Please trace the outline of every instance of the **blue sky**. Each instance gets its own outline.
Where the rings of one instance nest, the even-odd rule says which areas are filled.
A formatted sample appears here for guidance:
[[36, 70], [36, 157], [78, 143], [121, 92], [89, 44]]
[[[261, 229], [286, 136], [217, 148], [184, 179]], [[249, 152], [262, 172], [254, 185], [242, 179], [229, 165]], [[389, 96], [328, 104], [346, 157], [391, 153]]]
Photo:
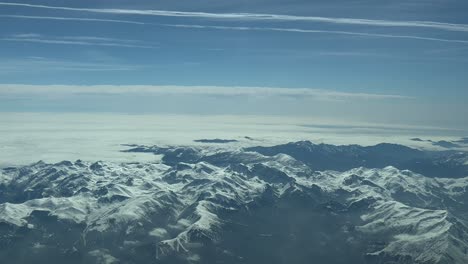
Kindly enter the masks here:
[[[246, 1], [132, 1], [128, 0], [36, 1], [0, 2], [0, 87], [0, 111], [88, 111], [161, 112], [253, 114], [291, 114], [337, 116], [368, 121], [415, 123], [430, 125], [460, 127], [468, 111], [465, 102], [468, 95], [468, 2], [451, 0], [359, 1], [256, 0]], [[249, 95], [223, 95], [206, 92], [172, 95], [158, 93], [148, 97], [141, 92], [128, 94], [135, 85], [210, 86], [228, 90], [237, 87], [309, 88], [320, 91], [320, 96], [290, 94], [258, 99], [263, 90], [258, 91], [254, 100]], [[78, 90], [92, 85], [126, 85], [125, 93], [60, 94], [32, 95], [21, 90], [20, 95], [13, 93], [11, 84], [34, 85], [39, 91], [48, 85], [68, 85], [61, 88]], [[375, 98], [351, 96], [355, 94], [376, 95], [392, 95]], [[326, 93], [342, 92], [341, 98]]]

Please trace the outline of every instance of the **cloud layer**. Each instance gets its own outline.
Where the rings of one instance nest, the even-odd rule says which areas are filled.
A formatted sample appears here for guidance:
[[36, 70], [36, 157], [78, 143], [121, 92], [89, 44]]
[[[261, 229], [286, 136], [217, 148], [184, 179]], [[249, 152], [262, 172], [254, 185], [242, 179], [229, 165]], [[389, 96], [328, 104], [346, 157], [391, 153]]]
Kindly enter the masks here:
[[62, 95], [91, 94], [136, 94], [169, 95], [199, 95], [222, 96], [269, 96], [292, 97], [312, 97], [317, 99], [332, 100], [361, 99], [409, 99], [410, 97], [399, 95], [378, 94], [370, 93], [353, 93], [307, 88], [283, 88], [261, 87], [243, 87], [221, 86], [160, 86], [138, 85], [91, 85], [87, 86], [73, 85], [29, 85], [7, 84], [0, 84], [0, 95], [17, 95], [26, 94], [39, 95], [58, 94]]

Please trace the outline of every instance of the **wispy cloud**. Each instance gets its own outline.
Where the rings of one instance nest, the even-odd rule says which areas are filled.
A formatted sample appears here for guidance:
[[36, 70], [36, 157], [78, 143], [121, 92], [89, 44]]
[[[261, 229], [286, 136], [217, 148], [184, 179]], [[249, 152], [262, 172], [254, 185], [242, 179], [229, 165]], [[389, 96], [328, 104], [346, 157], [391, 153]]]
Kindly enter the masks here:
[[182, 24], [159, 24], [162, 26], [184, 28], [208, 29], [225, 30], [250, 31], [277, 31], [281, 32], [304, 33], [313, 33], [332, 34], [347, 35], [367, 37], [390, 38], [410, 39], [419, 40], [430, 41], [447, 42], [468, 44], [468, 40], [447, 39], [407, 35], [380, 34], [376, 33], [370, 33], [347, 31], [323, 30], [298, 29], [296, 28], [283, 28], [261, 27], [244, 27], [222, 26], [204, 25]]
[[199, 95], [222, 96], [256, 96], [263, 97], [268, 96], [291, 97], [310, 97], [315, 99], [326, 100], [365, 99], [363, 100], [377, 99], [381, 100], [388, 99], [409, 99], [410, 97], [399, 95], [380, 94], [370, 93], [358, 93], [342, 92], [322, 89], [302, 88], [283, 88], [261, 87], [244, 87], [222, 86], [158, 86], [136, 85], [91, 85], [87, 86], [73, 85], [29, 85], [7, 84], [0, 84], [0, 95], [29, 94], [60, 94], [64, 95], [89, 94], [138, 94], [161, 95]]
[[2, 41], [25, 42], [48, 44], [73, 45], [96, 46], [125, 47], [123, 48], [158, 48], [155, 46], [147, 45], [139, 41], [133, 40], [111, 38], [107, 38], [90, 36], [45, 36], [40, 34], [30, 33], [24, 34], [16, 34], [1, 38], [0, 39]]
[[141, 70], [142, 66], [123, 64], [125, 63], [119, 63], [91, 62], [85, 62], [61, 60], [33, 56], [22, 59], [4, 59], [0, 61], [0, 76], [3, 74], [26, 73], [35, 72], [33, 73], [54, 72], [61, 72], [65, 71], [78, 72], [89, 72], [112, 71], [128, 71]]
[[[223, 30], [252, 31], [264, 31], [287, 32], [293, 33], [318, 34], [333, 34], [355, 36], [381, 38], [386, 38], [409, 39], [425, 41], [432, 41], [468, 44], [468, 40], [452, 39], [437, 38], [414, 35], [401, 35], [389, 34], [369, 33], [353, 31], [322, 30], [316, 30], [296, 28], [260, 27], [245, 26], [241, 27], [231, 26], [209, 25], [185, 24], [160, 24], [123, 20], [94, 19], [80, 18], [52, 17], [48, 16], [44, 17], [40, 16], [28, 16], [6, 15], [0, 15], [0, 17], [4, 17], [28, 19], [60, 20], [79, 21], [104, 22], [125, 23], [139, 25], [146, 25], [170, 27], [181, 28], [210, 29]], [[52, 44], [66, 44], [64, 43], [50, 43], [50, 39], [47, 43]], [[38, 41], [34, 40], [34, 42], [39, 42]], [[45, 41], [39, 41], [42, 43]], [[85, 45], [82, 42], [81, 45]]]
[[133, 43], [141, 43], [143, 42], [138, 40], [124, 39], [112, 38], [106, 37], [86, 36], [64, 36], [61, 38], [70, 40], [87, 41], [95, 41], [106, 42]]
[[39, 16], [19, 15], [0, 15], [0, 18], [8, 18], [25, 19], [46, 20], [56, 20], [69, 21], [90, 22], [99, 22], [116, 23], [131, 24], [138, 25], [142, 25], [146, 24], [146, 23], [135, 21], [124, 20], [104, 19], [87, 18], [69, 17], [44, 16]]
[[171, 11], [165, 10], [146, 10], [124, 9], [111, 9], [81, 8], [57, 6], [40, 5], [21, 3], [0, 2], [0, 5], [7, 6], [19, 6], [23, 7], [47, 9], [70, 11], [74, 11], [98, 13], [110, 14], [133, 15], [158, 16], [199, 18], [214, 19], [245, 20], [259, 20], [282, 21], [300, 21], [350, 25], [360, 25], [386, 27], [405, 27], [428, 28], [451, 31], [455, 31], [468, 32], [468, 25], [464, 24], [447, 23], [428, 21], [406, 21], [384, 20], [379, 20], [356, 18], [343, 18], [329, 17], [307, 16], [284, 15], [278, 14], [243, 13], [220, 13], [198, 12]]

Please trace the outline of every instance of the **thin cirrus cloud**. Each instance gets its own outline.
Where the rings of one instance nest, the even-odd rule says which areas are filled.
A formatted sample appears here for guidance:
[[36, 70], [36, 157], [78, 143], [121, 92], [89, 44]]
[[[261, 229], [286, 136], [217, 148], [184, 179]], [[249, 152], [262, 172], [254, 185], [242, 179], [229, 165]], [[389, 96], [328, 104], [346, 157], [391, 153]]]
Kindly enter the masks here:
[[116, 71], [131, 71], [140, 70], [144, 67], [136, 65], [129, 65], [120, 63], [118, 64], [113, 64], [98, 62], [85, 62], [61, 60], [33, 56], [28, 58], [4, 60], [0, 61], [0, 76], [9, 74], [30, 72], [41, 73], [53, 71], [57, 71], [62, 72], [67, 71], [78, 72], [93, 72]]
[[194, 96], [199, 95], [222, 96], [252, 96], [263, 97], [267, 96], [288, 97], [308, 97], [321, 100], [337, 100], [358, 99], [369, 100], [374, 99], [378, 100], [395, 99], [411, 99], [411, 97], [400, 95], [348, 92], [343, 92], [320, 89], [304, 88], [283, 88], [261, 87], [246, 87], [224, 86], [173, 86], [167, 85], [163, 86], [147, 85], [30, 85], [8, 84], [0, 84], [0, 95], [49, 95], [53, 94], [68, 95], [91, 94], [113, 94], [117, 95], [128, 94], [153, 95], [183, 95]]
[[45, 20], [53, 20], [70, 21], [91, 22], [98, 22], [119, 23], [128, 24], [141, 25], [145, 25], [146, 23], [135, 21], [124, 20], [106, 19], [85, 18], [73, 17], [67, 17], [45, 16], [40, 16], [20, 15], [0, 15], [0, 18], [9, 18], [24, 19]]
[[71, 17], [61, 17], [39, 16], [8, 15], [0, 15], [0, 17], [10, 18], [29, 19], [54, 20], [77, 21], [115, 23], [121, 23], [139, 25], [147, 25], [180, 28], [210, 29], [223, 30], [252, 31], [268, 31], [313, 34], [331, 34], [346, 35], [366, 37], [387, 38], [392, 38], [407, 39], [427, 41], [448, 42], [455, 43], [468, 44], [467, 40], [452, 39], [436, 38], [413, 35], [395, 35], [389, 34], [369, 33], [350, 31], [322, 30], [314, 30], [295, 28], [282, 28], [260, 27], [240, 27], [230, 26], [208, 25], [184, 24], [159, 24], [125, 20], [95, 19]]
[[468, 40], [448, 39], [427, 37], [408, 35], [396, 35], [388, 34], [368, 33], [348, 31], [321, 30], [298, 29], [296, 28], [282, 28], [260, 27], [244, 27], [222, 26], [205, 25], [181, 24], [160, 24], [161, 26], [174, 27], [185, 28], [208, 29], [226, 30], [249, 31], [277, 31], [281, 32], [304, 33], [320, 33], [331, 34], [348, 35], [369, 37], [392, 38], [410, 39], [430, 41], [447, 42], [457, 43], [468, 44]]
[[47, 44], [70, 45], [95, 46], [108, 46], [112, 47], [135, 48], [149, 48], [147, 49], [158, 48], [155, 46], [146, 45], [140, 41], [123, 39], [109, 38], [90, 36], [45, 36], [40, 34], [30, 33], [24, 34], [16, 34], [1, 38], [0, 39], [1, 41], [22, 42], [26, 42]]
[[0, 5], [7, 6], [17, 6], [33, 8], [49, 9], [56, 10], [73, 11], [99, 13], [109, 14], [132, 15], [157, 16], [176, 17], [202, 18], [211, 19], [248, 20], [290, 21], [296, 21], [313, 22], [350, 25], [360, 25], [386, 27], [402, 27], [429, 28], [450, 31], [455, 31], [468, 32], [468, 25], [464, 24], [447, 23], [428, 21], [406, 21], [384, 20], [379, 20], [355, 18], [339, 18], [331, 17], [303, 16], [272, 14], [246, 13], [219, 13], [197, 12], [172, 11], [164, 10], [146, 10], [124, 9], [108, 9], [86, 8], [80, 8], [57, 6], [39, 5], [22, 3], [0, 2]]

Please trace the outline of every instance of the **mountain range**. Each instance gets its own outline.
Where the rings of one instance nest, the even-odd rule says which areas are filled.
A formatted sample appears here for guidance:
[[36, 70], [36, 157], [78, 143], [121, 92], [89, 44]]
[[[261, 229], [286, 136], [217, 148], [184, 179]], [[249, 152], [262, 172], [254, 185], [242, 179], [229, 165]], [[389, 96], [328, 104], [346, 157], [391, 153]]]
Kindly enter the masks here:
[[51, 164], [42, 161], [25, 166], [3, 168], [0, 172], [0, 259], [15, 263], [315, 263], [419, 263], [423, 264], [468, 263], [468, 162], [467, 153], [451, 151], [429, 152], [392, 144], [382, 144], [366, 147], [356, 145], [338, 146], [299, 141], [270, 147], [228, 148], [211, 148], [207, 146], [145, 146], [129, 145], [126, 152], [144, 152], [163, 156], [153, 162], [118, 163], [114, 162], [67, 161]]

